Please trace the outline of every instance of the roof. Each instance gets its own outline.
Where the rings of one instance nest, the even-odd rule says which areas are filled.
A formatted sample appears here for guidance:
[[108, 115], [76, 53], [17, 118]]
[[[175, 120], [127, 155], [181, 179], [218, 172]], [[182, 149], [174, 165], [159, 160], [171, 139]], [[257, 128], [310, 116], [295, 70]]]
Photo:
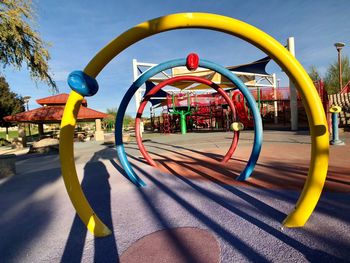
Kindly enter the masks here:
[[340, 93], [342, 94], [345, 93], [350, 93], [350, 80], [342, 89]]
[[[20, 113], [14, 115], [6, 116], [3, 120], [10, 122], [30, 122], [34, 123], [55, 122], [60, 122], [63, 114], [64, 106], [45, 106], [40, 108]], [[107, 114], [82, 106], [81, 105], [77, 118], [78, 121], [84, 121], [106, 118]]]
[[[37, 103], [43, 106], [46, 105], [50, 106], [51, 105], [65, 105], [68, 99], [69, 95], [70, 94], [62, 93], [60, 94], [59, 94], [43, 98], [36, 100]], [[84, 99], [83, 98], [82, 105], [83, 106], [87, 107], [87, 101]]]

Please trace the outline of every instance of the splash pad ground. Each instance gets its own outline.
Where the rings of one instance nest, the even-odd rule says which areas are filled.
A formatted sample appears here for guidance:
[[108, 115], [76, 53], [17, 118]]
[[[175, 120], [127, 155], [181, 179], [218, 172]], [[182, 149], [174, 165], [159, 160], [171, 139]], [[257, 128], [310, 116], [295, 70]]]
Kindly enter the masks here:
[[[131, 262], [141, 254], [151, 261], [153, 256], [160, 258], [187, 258], [200, 260], [201, 252], [207, 251], [210, 244], [212, 254], [205, 256], [216, 262], [229, 262], [243, 260], [265, 261], [338, 262], [347, 261], [350, 255], [350, 188], [349, 163], [341, 162], [350, 158], [350, 136], [345, 133], [346, 147], [330, 147], [330, 164], [326, 185], [320, 201], [310, 220], [303, 228], [281, 229], [281, 221], [293, 207], [299, 195], [307, 173], [310, 155], [310, 137], [303, 133], [266, 131], [261, 156], [251, 179], [246, 183], [238, 183], [232, 180], [239, 173], [251, 148], [253, 132], [247, 131], [242, 134], [237, 151], [227, 165], [218, 165], [215, 159], [226, 150], [231, 139], [230, 133], [209, 133], [178, 135], [144, 137], [146, 147], [162, 168], [157, 170], [145, 164], [133, 141], [124, 146], [136, 171], [147, 183], [148, 187], [138, 189], [122, 176], [120, 166], [116, 160], [116, 152], [112, 145], [104, 145], [94, 142], [75, 144], [77, 171], [86, 195], [94, 208], [113, 231], [113, 235], [102, 239], [94, 238], [76, 216], [65, 191], [61, 177], [58, 154], [17, 156], [17, 176], [0, 181], [0, 206], [3, 212], [0, 221], [1, 236], [0, 253], [3, 262], [81, 261], [90, 262], [97, 258], [112, 261]], [[201, 242], [185, 243], [195, 237]], [[163, 244], [167, 249], [152, 246], [152, 244]]]

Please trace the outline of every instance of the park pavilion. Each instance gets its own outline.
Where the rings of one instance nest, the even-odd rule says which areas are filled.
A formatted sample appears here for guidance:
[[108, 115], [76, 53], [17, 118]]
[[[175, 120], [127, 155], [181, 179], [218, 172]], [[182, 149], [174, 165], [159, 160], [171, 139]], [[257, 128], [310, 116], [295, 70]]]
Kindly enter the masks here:
[[[6, 121], [20, 124], [27, 123], [38, 124], [38, 131], [40, 136], [44, 134], [44, 124], [60, 123], [62, 119], [64, 108], [70, 94], [63, 93], [53, 96], [42, 98], [35, 101], [42, 107], [35, 109], [31, 110], [8, 116], [4, 118]], [[101, 120], [107, 116], [107, 114], [88, 108], [86, 99], [84, 99], [79, 110], [77, 118], [77, 122], [95, 122], [95, 140], [103, 140], [103, 132], [101, 128]]]

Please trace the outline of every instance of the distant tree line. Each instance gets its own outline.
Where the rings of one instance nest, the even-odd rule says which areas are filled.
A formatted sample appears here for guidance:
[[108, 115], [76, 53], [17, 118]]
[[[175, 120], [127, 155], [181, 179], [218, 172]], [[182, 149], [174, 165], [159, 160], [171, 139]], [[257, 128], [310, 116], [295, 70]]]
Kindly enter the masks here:
[[[326, 89], [328, 94], [334, 94], [340, 92], [339, 87], [339, 65], [338, 61], [335, 62], [331, 64], [330, 64], [324, 76], [322, 78], [322, 76], [317, 68], [318, 67], [312, 66], [310, 67], [308, 72], [310, 77], [313, 81], [317, 81], [322, 79], [324, 81], [325, 89]], [[341, 63], [342, 67], [342, 80], [343, 88], [350, 80], [350, 64], [348, 56], [344, 56], [342, 59]]]
[[4, 77], [0, 77], [0, 127], [5, 127], [7, 128], [11, 126], [11, 123], [6, 122], [3, 118], [6, 116], [22, 112], [25, 110], [24, 105], [24, 101], [22, 97], [13, 92], [11, 92], [9, 86]]
[[[103, 119], [103, 124], [106, 129], [110, 130], [115, 128], [115, 123], [118, 110], [118, 108], [109, 108], [106, 110], [107, 116], [107, 117]], [[127, 114], [125, 114], [123, 122], [123, 126], [126, 128], [131, 126], [134, 125], [135, 121], [135, 120], [131, 115]]]

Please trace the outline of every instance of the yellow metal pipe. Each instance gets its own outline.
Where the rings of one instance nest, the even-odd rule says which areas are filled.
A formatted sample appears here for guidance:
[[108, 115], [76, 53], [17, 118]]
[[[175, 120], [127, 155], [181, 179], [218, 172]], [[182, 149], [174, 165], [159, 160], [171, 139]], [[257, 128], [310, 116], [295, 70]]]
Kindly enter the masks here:
[[[329, 144], [329, 137], [326, 119], [321, 102], [313, 83], [306, 72], [297, 60], [276, 40], [259, 29], [241, 21], [231, 18], [219, 15], [204, 13], [179, 13], [157, 18], [140, 24], [126, 31], [112, 41], [99, 52], [89, 63], [83, 71], [92, 77], [96, 77], [100, 72], [112, 59], [129, 46], [147, 37], [163, 32], [177, 29], [194, 28], [203, 28], [223, 32], [240, 38], [252, 44], [266, 53], [282, 68], [295, 84], [302, 97], [307, 114], [310, 128], [312, 142], [311, 147], [311, 158], [308, 176], [300, 197], [294, 209], [282, 223], [288, 227], [299, 227], [304, 225], [313, 211], [320, 197], [325, 182], [328, 166]], [[69, 195], [77, 212], [92, 233], [99, 236], [107, 235], [109, 230], [95, 215], [83, 194], [76, 175], [73, 154], [73, 135], [76, 117], [82, 98], [72, 91], [66, 106], [61, 126], [60, 155], [63, 175]]]

